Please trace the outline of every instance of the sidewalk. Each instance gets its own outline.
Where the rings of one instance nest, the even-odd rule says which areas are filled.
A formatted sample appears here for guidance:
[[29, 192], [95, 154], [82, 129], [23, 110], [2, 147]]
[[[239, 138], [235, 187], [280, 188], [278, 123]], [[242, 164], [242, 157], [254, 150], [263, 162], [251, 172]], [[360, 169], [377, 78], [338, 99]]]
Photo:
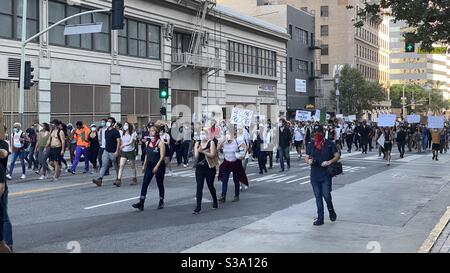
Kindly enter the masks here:
[[[338, 218], [337, 222], [331, 223], [327, 218], [324, 226], [317, 227], [312, 225], [316, 210], [315, 200], [313, 198], [306, 202], [298, 204], [277, 212], [265, 218], [205, 242], [186, 250], [185, 252], [253, 252], [261, 253], [276, 252], [417, 252], [450, 204], [450, 174], [449, 170], [450, 154], [440, 155], [440, 161], [431, 161], [430, 156], [426, 155], [415, 160], [413, 166], [403, 165], [396, 167], [387, 167], [385, 171], [352, 184], [347, 185], [333, 192], [333, 197]], [[447, 236], [446, 243], [450, 243]]]

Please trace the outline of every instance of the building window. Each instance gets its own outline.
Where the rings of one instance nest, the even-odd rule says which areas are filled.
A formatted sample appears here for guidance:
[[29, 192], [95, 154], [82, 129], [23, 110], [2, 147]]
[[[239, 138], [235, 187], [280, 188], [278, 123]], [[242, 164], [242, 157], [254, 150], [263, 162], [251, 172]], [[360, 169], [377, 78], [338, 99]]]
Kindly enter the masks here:
[[329, 55], [329, 48], [328, 44], [322, 44], [321, 47], [321, 55]]
[[320, 16], [323, 17], [328, 17], [329, 15], [329, 11], [328, 6], [321, 6], [320, 9]]
[[[78, 17], [73, 18], [55, 27], [49, 31], [49, 40], [50, 44], [98, 51], [105, 52], [110, 52], [110, 46], [111, 42], [110, 37], [110, 19], [108, 14], [104, 13], [97, 13], [95, 14], [88, 14]], [[48, 9], [49, 13], [48, 17], [49, 21], [49, 26], [69, 16], [89, 10], [82, 8], [65, 4], [65, 3], [53, 1], [49, 1], [49, 5]], [[95, 22], [102, 22], [102, 30], [98, 33], [71, 35], [64, 36], [64, 31], [65, 25], [80, 24], [85, 24]]]
[[[179, 33], [174, 33], [174, 36], [172, 40], [172, 52], [175, 53], [181, 53], [188, 52], [191, 38], [191, 34]], [[236, 58], [237, 60], [237, 55]]]
[[321, 64], [321, 74], [324, 75], [328, 75], [329, 73], [329, 64]]
[[308, 67], [308, 62], [306, 61], [296, 59], [296, 73], [303, 74], [309, 74]]
[[[18, 0], [0, 0], [0, 37], [8, 38], [13, 39], [21, 39], [22, 14], [22, 1]], [[28, 38], [32, 36], [38, 32], [39, 28], [39, 20], [38, 22], [39, 14], [39, 0], [29, 0], [27, 6], [27, 22], [26, 37]]]
[[323, 36], [328, 36], [329, 30], [329, 29], [328, 25], [321, 25], [320, 28], [320, 35]]
[[301, 43], [302, 44], [308, 44], [308, 32], [302, 29], [296, 27], [295, 30], [294, 36], [295, 40]]
[[289, 71], [292, 72], [293, 72], [293, 58], [291, 57], [289, 57]]
[[240, 43], [229, 41], [228, 43], [227, 62], [227, 66], [229, 71], [239, 72], [243, 73], [260, 75], [267, 76], [276, 77], [276, 52], [255, 47], [254, 46], [246, 45]]
[[160, 59], [160, 27], [155, 25], [145, 23], [129, 19], [124, 19], [124, 28], [118, 31], [119, 43], [119, 54], [124, 55], [147, 58], [154, 59]]
[[289, 34], [292, 40], [293, 36], [292, 38], [293, 32], [293, 30], [292, 25], [289, 25]]

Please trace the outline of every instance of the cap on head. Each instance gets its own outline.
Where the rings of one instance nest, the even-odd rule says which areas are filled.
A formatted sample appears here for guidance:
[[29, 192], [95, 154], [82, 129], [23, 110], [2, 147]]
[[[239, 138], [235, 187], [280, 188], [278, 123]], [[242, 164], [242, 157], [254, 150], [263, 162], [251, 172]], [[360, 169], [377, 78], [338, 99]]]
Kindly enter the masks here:
[[21, 128], [21, 124], [17, 122], [15, 123], [14, 123], [13, 127], [17, 128]]

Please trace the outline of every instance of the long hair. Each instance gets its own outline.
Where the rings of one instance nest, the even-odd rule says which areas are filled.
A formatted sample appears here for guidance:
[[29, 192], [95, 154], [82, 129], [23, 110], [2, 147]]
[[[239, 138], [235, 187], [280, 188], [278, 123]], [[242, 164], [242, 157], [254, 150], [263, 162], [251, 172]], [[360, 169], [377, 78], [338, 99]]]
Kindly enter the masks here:
[[133, 134], [134, 130], [134, 126], [130, 123], [126, 123], [128, 124], [128, 131], [130, 135]]

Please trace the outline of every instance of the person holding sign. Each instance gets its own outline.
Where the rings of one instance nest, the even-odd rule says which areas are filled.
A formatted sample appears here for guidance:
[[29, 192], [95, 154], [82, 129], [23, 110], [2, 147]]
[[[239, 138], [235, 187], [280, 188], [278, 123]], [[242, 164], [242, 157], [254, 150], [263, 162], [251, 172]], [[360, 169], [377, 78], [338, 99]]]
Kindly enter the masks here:
[[432, 160], [434, 160], [438, 161], [438, 155], [441, 147], [440, 142], [440, 137], [444, 130], [435, 128], [434, 129], [430, 129], [430, 132], [432, 140], [432, 153], [433, 155]]
[[391, 165], [390, 164], [391, 158], [391, 153], [394, 136], [392, 131], [390, 127], [386, 127], [383, 129], [384, 141], [384, 150], [385, 158], [388, 162], [387, 161], [387, 166]]

